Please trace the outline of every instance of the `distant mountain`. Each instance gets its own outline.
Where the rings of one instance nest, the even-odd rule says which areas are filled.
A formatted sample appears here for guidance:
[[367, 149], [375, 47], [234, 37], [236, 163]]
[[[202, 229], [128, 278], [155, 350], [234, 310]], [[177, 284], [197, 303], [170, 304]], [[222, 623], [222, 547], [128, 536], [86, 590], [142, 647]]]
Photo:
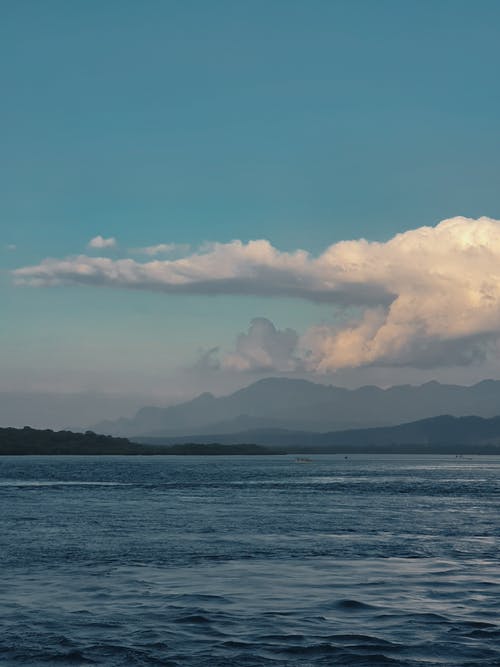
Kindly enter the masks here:
[[205, 393], [190, 401], [164, 408], [150, 407], [141, 408], [133, 418], [101, 422], [91, 427], [96, 432], [127, 437], [200, 435], [208, 433], [225, 434], [251, 430], [285, 429], [299, 431], [320, 432], [393, 425], [446, 414], [454, 416], [473, 415], [490, 417], [500, 414], [500, 381], [486, 380], [470, 387], [429, 382], [421, 386], [402, 385], [384, 389], [374, 386], [366, 386], [353, 390], [296, 379], [270, 378], [258, 381], [230, 395], [218, 398], [209, 393]]
[[394, 426], [321, 433], [301, 432], [282, 429], [258, 430], [227, 434], [211, 434], [203, 436], [168, 437], [158, 438], [136, 438], [137, 442], [152, 445], [182, 445], [186, 443], [197, 443], [201, 445], [216, 442], [222, 444], [234, 444], [250, 443], [289, 452], [302, 453], [387, 453], [500, 454], [500, 417], [486, 419], [474, 416], [456, 417], [446, 415]]

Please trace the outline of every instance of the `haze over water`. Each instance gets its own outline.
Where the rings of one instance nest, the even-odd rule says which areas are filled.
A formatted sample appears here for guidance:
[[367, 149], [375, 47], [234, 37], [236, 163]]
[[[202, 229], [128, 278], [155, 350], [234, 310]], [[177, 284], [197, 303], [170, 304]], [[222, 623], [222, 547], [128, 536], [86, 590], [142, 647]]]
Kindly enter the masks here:
[[289, 456], [255, 457], [3, 457], [0, 461], [0, 563], [2, 574], [2, 602], [0, 608], [0, 663], [6, 667], [21, 665], [156, 665], [203, 666], [320, 665], [491, 666], [500, 664], [498, 520], [500, 458], [316, 456], [311, 464], [299, 465]]

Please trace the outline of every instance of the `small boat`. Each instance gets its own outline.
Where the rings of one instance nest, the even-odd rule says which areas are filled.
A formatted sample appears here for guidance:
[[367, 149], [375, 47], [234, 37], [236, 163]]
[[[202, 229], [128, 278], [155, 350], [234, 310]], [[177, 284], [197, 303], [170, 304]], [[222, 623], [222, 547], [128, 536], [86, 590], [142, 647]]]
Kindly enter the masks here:
[[312, 463], [313, 461], [312, 459], [305, 457], [296, 457], [295, 460], [296, 463], [301, 463], [303, 464], [308, 463]]

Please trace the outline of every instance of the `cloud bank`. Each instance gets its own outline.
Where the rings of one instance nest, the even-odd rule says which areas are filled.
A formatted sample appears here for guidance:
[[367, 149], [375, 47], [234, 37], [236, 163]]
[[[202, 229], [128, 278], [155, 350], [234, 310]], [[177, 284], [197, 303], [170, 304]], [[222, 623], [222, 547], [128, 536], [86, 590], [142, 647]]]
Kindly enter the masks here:
[[[334, 243], [316, 258], [301, 249], [291, 253], [279, 251], [266, 240], [212, 244], [203, 250], [180, 259], [139, 262], [134, 260], [81, 256], [62, 259], [46, 259], [37, 266], [23, 267], [13, 272], [16, 283], [32, 286], [86, 285], [198, 294], [245, 294], [299, 298], [345, 306], [355, 306], [360, 315], [337, 325], [312, 327], [298, 342], [302, 361], [310, 370], [321, 372], [370, 365], [406, 365], [420, 367], [435, 365], [466, 364], [484, 356], [500, 335], [500, 221], [484, 217], [477, 219], [458, 217], [442, 221], [435, 227], [426, 226], [398, 234], [386, 242], [370, 242], [363, 239]], [[266, 363], [266, 357], [276, 359], [276, 348], [263, 342], [256, 351], [255, 337], [276, 339], [262, 323], [238, 341], [233, 361], [234, 367]], [[293, 336], [285, 333], [278, 346], [290, 347]]]

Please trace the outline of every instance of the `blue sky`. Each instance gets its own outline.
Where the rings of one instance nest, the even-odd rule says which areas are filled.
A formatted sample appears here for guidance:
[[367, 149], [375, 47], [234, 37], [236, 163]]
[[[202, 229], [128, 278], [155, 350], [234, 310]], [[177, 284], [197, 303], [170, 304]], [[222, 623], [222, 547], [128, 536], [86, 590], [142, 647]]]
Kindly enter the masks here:
[[279, 296], [172, 294], [99, 286], [21, 287], [13, 285], [11, 270], [37, 264], [46, 257], [62, 258], [88, 252], [86, 243], [97, 235], [117, 238], [117, 246], [106, 253], [111, 259], [129, 255], [129, 249], [163, 243], [189, 244], [194, 250], [204, 243], [266, 238], [279, 251], [307, 250], [315, 255], [342, 239], [389, 240], [396, 234], [456, 216], [500, 218], [500, 98], [498, 87], [500, 5], [496, 1], [354, 1], [190, 2], [159, 1], [7, 2], [2, 7], [0, 59], [2, 148], [0, 155], [1, 294], [0, 362], [4, 368], [2, 388], [97, 389], [116, 391], [136, 379], [141, 392], [167, 391], [167, 376], [193, 364], [200, 350], [217, 346], [231, 354], [238, 333], [246, 331], [252, 318], [269, 318], [279, 330], [293, 328], [300, 335], [312, 325], [335, 322], [336, 312], [329, 304]]

